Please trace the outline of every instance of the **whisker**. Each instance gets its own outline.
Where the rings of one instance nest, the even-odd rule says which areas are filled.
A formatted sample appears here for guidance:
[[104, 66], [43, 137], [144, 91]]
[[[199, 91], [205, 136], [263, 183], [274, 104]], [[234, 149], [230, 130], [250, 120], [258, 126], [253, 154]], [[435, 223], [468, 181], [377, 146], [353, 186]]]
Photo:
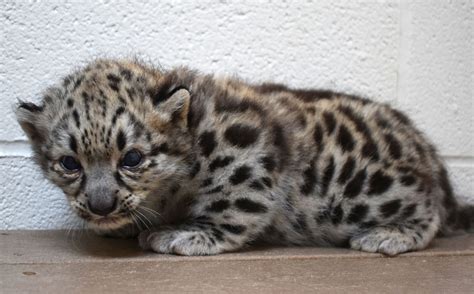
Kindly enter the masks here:
[[[136, 214], [136, 216], [143, 224], [148, 231], [150, 229], [148, 225], [140, 216], [141, 214], [142, 216], [141, 212], [140, 214]], [[137, 211], [136, 209], [135, 212], [139, 213], [138, 209]]]
[[130, 217], [131, 216], [133, 221], [137, 226], [140, 231], [144, 231], [143, 230], [141, 226], [137, 220], [136, 217], [135, 213], [131, 211], [130, 213]]
[[164, 219], [162, 215], [158, 212], [157, 211], [145, 206], [140, 206], [137, 208], [141, 208], [148, 212], [160, 217], [160, 218]]
[[153, 226], [153, 222], [150, 221], [144, 212], [140, 212], [138, 209], [138, 207], [136, 211], [136, 212], [140, 214], [150, 225], [151, 226]]

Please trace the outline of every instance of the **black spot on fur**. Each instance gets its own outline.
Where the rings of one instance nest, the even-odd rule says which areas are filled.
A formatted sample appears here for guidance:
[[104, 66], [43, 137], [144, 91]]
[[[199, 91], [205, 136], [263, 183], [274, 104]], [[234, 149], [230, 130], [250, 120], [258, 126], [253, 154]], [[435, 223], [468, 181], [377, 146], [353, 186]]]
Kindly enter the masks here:
[[297, 115], [297, 118], [296, 118], [299, 124], [302, 129], [306, 128], [307, 124], [307, 122], [306, 118], [303, 113], [299, 113], [301, 114]]
[[379, 160], [380, 156], [378, 152], [378, 149], [376, 145], [373, 141], [367, 141], [363, 146], [361, 151], [363, 156], [366, 158], [370, 158], [375, 161]]
[[373, 228], [379, 225], [379, 223], [374, 219], [361, 223], [360, 228], [364, 229], [368, 229]]
[[125, 108], [122, 106], [120, 106], [116, 111], [113, 117], [112, 118], [112, 124], [113, 126], [116, 122], [119, 116], [120, 116], [125, 112]]
[[316, 113], [316, 108], [313, 106], [309, 106], [311, 107], [307, 107], [305, 108], [306, 112], [307, 112], [311, 115], [315, 115]]
[[126, 88], [126, 91], [128, 96], [131, 101], [135, 101], [134, 100], [136, 96], [136, 90], [133, 88]]
[[369, 184], [369, 188], [368, 195], [380, 194], [385, 192], [389, 189], [393, 182], [393, 178], [389, 176], [384, 174], [383, 172], [379, 170], [379, 171], [375, 172], [370, 179]]
[[267, 171], [271, 172], [275, 169], [276, 165], [276, 163], [274, 157], [270, 155], [263, 157], [259, 159], [259, 161]]
[[120, 75], [126, 79], [128, 81], [130, 81], [132, 77], [132, 73], [130, 70], [126, 69], [123, 69], [120, 71]]
[[206, 222], [210, 223], [209, 222], [211, 219], [212, 218], [206, 215], [201, 215], [194, 218], [195, 223], [196, 222]]
[[188, 123], [188, 127], [192, 129], [197, 129], [205, 114], [205, 108], [204, 104], [203, 99], [191, 99], [191, 105], [188, 112], [188, 116], [187, 119]]
[[117, 95], [117, 98], [121, 104], [126, 104], [126, 103], [125, 99], [120, 95]]
[[218, 185], [220, 186], [217, 186], [214, 188], [206, 192], [206, 194], [213, 194], [221, 192], [223, 189], [223, 185]]
[[71, 108], [74, 106], [74, 101], [70, 98], [68, 99], [67, 100], [67, 105], [70, 109]]
[[63, 85], [64, 87], [68, 87], [72, 81], [72, 77], [73, 79], [72, 75], [69, 75], [65, 77], [63, 81]]
[[339, 129], [338, 138], [337, 136], [338, 143], [341, 147], [344, 152], [348, 151], [352, 151], [354, 149], [355, 143], [353, 138], [351, 134], [347, 128], [343, 125], [341, 125]]
[[348, 157], [346, 161], [343, 166], [337, 181], [338, 181], [338, 183], [342, 185], [346, 183], [352, 175], [354, 171], [355, 165], [355, 159], [352, 157]]
[[272, 180], [268, 177], [262, 177], [261, 180], [267, 187], [271, 188], [272, 186]]
[[334, 159], [335, 158], [331, 157], [324, 171], [322, 179], [321, 190], [321, 196], [325, 196], [328, 190], [329, 186], [330, 183], [333, 177], [335, 169]]
[[406, 166], [398, 166], [396, 167], [398, 171], [405, 174], [411, 172], [412, 172], [412, 167]]
[[314, 161], [312, 161], [309, 166], [305, 171], [304, 169], [303, 176], [304, 182], [300, 189], [301, 193], [305, 195], [309, 195], [314, 189], [317, 182], [317, 178], [315, 172], [315, 165]]
[[383, 129], [390, 129], [392, 127], [390, 123], [385, 119], [378, 117], [377, 116], [376, 120], [375, 120], [378, 126]]
[[111, 73], [107, 75], [107, 79], [109, 80], [109, 87], [113, 90], [117, 92], [119, 92], [119, 85], [121, 81], [121, 79], [117, 76], [115, 74], [111, 74]]
[[233, 174], [229, 179], [232, 185], [237, 185], [244, 182], [245, 181], [251, 176], [251, 168], [245, 165], [238, 167], [234, 172]]
[[242, 225], [223, 224], [222, 224], [221, 223], [220, 228], [221, 228], [226, 231], [230, 233], [238, 235], [243, 233], [246, 229], [246, 227]]
[[363, 185], [366, 178], [366, 170], [362, 170], [357, 173], [356, 174], [353, 178], [346, 186], [344, 192], [344, 196], [350, 198], [354, 198], [359, 195], [362, 190]]
[[[136, 138], [140, 138], [141, 137], [143, 133], [149, 132], [143, 123], [134, 115], [132, 113], [128, 113], [129, 118], [132, 125], [134, 129], [134, 135]], [[146, 133], [145, 135], [147, 135]]]
[[268, 210], [266, 206], [258, 202], [256, 202], [247, 198], [240, 198], [236, 200], [235, 200], [234, 204], [236, 208], [244, 212], [249, 213], [264, 213]]
[[264, 94], [268, 93], [279, 92], [288, 92], [294, 95], [298, 99], [304, 102], [310, 103], [318, 100], [325, 99], [331, 99], [334, 94], [332, 91], [326, 90], [301, 89], [292, 89], [282, 84], [272, 83], [264, 83], [254, 87], [256, 91]]
[[426, 208], [429, 208], [431, 205], [431, 200], [430, 199], [426, 199], [424, 204]]
[[344, 215], [343, 208], [342, 210], [341, 204], [339, 204], [332, 210], [331, 217], [331, 222], [335, 225], [339, 224], [342, 220]]
[[296, 223], [293, 223], [293, 227], [296, 231], [303, 232], [307, 230], [308, 228], [308, 226], [306, 222], [306, 217], [304, 213], [299, 213], [296, 218]]
[[126, 184], [123, 180], [120, 174], [118, 173], [120, 172], [115, 172], [114, 176], [118, 185], [126, 188], [127, 190], [132, 191], [131, 187]]
[[261, 191], [261, 190], [265, 189], [264, 188], [263, 184], [259, 181], [257, 180], [255, 180], [251, 182], [249, 186], [250, 188]]
[[395, 117], [402, 123], [406, 125], [410, 125], [411, 123], [410, 119], [403, 113], [401, 111], [394, 109], [392, 109], [392, 112]]
[[214, 227], [213, 226], [211, 230], [212, 232], [212, 233], [215, 238], [216, 239], [221, 242], [224, 241], [224, 237], [222, 236], [224, 236], [223, 232], [218, 229]]
[[215, 201], [206, 209], [206, 210], [210, 212], [215, 212], [219, 213], [229, 208], [230, 207], [230, 203], [228, 200], [224, 199], [221, 200]]
[[217, 145], [217, 143], [215, 137], [215, 132], [213, 131], [205, 131], [200, 135], [199, 140], [199, 145], [201, 149], [203, 155], [207, 157], [211, 154]]
[[397, 200], [393, 200], [386, 202], [380, 206], [379, 210], [383, 217], [386, 218], [387, 218], [396, 214], [400, 210], [401, 206], [401, 200], [399, 199], [395, 199]]
[[73, 114], [73, 118], [75, 122], [77, 128], [80, 129], [81, 124], [80, 121], [79, 116], [77, 110], [75, 110], [71, 113]]
[[332, 113], [324, 112], [323, 115], [324, 122], [326, 127], [327, 135], [330, 136], [333, 132], [336, 126], [336, 120], [333, 114]]
[[357, 223], [361, 221], [367, 216], [369, 209], [370, 208], [366, 205], [362, 204], [357, 204], [351, 209], [349, 214], [347, 218], [347, 222], [348, 224]]
[[321, 126], [320, 125], [316, 125], [313, 134], [313, 138], [318, 149], [318, 152], [321, 152], [323, 147], [323, 130]]
[[400, 178], [400, 180], [401, 184], [405, 186], [409, 186], [413, 185], [416, 181], [415, 177], [411, 175], [405, 175]]
[[227, 141], [236, 146], [242, 148], [248, 147], [256, 142], [259, 136], [259, 130], [251, 126], [240, 124], [234, 124], [228, 128], [224, 133], [224, 136]]
[[213, 182], [213, 178], [207, 178], [201, 183], [200, 187], [205, 187], [210, 186]]
[[151, 156], [155, 156], [161, 153], [165, 154], [169, 154], [170, 153], [170, 149], [168, 144], [165, 142], [157, 146], [152, 146], [152, 149], [150, 153]]
[[403, 209], [402, 214], [402, 216], [405, 220], [406, 219], [414, 215], [415, 212], [417, 207], [417, 204], [410, 204]]
[[389, 148], [389, 152], [392, 158], [396, 159], [400, 159], [401, 157], [402, 151], [402, 147], [399, 142], [394, 136], [390, 134], [386, 134], [385, 136], [385, 140]]
[[190, 173], [190, 177], [193, 178], [198, 174], [201, 168], [201, 165], [199, 161], [197, 161], [192, 165]]
[[276, 92], [287, 91], [288, 89], [288, 87], [282, 84], [272, 83], [262, 83], [261, 85], [255, 86], [256, 91], [257, 91], [264, 94], [269, 93]]
[[345, 106], [341, 106], [340, 111], [344, 114], [353, 122], [355, 127], [357, 131], [363, 135], [366, 141], [366, 142], [363, 146], [362, 151], [362, 155], [367, 158], [370, 158], [376, 161], [379, 159], [379, 156], [377, 148], [371, 136], [370, 130], [362, 117], [354, 112], [350, 107]]
[[334, 94], [332, 91], [326, 90], [322, 90], [302, 89], [289, 89], [289, 93], [290, 92], [295, 95], [295, 97], [305, 102], [311, 103], [312, 102], [323, 99], [331, 99]]
[[126, 144], [126, 139], [125, 135], [122, 130], [119, 130], [116, 140], [117, 146], [119, 150], [123, 150]]
[[75, 82], [74, 84], [73, 91], [75, 91], [82, 83], [84, 79], [84, 75], [81, 75]]
[[72, 151], [77, 154], [77, 142], [76, 138], [72, 135], [70, 135], [69, 142], [69, 146]]
[[235, 158], [232, 156], [227, 156], [223, 157], [219, 156], [211, 162], [209, 166], [209, 170], [212, 172], [219, 168], [225, 167], [226, 166], [230, 164]]
[[267, 225], [269, 226], [265, 227], [264, 231], [264, 235], [267, 236], [272, 236], [276, 234], [277, 234], [277, 229], [272, 225]]
[[281, 170], [285, 164], [286, 160], [289, 155], [290, 151], [283, 127], [279, 124], [276, 123], [272, 125], [273, 145], [279, 149], [280, 169]]
[[237, 98], [233, 98], [222, 96], [216, 100], [215, 111], [219, 113], [226, 112], [230, 112], [239, 113], [249, 111], [253, 111], [260, 114], [264, 114], [264, 110], [263, 110], [262, 106], [255, 102], [246, 99], [238, 100]]

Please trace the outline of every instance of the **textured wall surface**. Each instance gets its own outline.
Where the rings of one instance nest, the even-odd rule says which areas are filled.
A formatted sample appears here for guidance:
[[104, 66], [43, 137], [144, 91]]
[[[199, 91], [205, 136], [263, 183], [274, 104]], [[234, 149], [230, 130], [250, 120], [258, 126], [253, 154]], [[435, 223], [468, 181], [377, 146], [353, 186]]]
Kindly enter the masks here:
[[474, 183], [473, 34], [473, 1], [426, 1], [415, 3], [404, 1], [349, 1], [288, 2], [279, 4], [268, 1], [166, 1], [149, 1], [132, 4], [104, 2], [74, 3], [26, 3], [22, 1], [3, 1], [0, 11], [0, 229], [31, 228], [64, 228], [81, 226], [76, 217], [72, 215], [61, 192], [46, 181], [31, 161], [29, 148], [13, 116], [12, 105], [17, 99], [37, 101], [45, 88], [79, 65], [99, 56], [120, 57], [137, 55], [167, 67], [183, 64], [208, 72], [239, 75], [250, 80], [271, 80], [297, 86], [329, 88], [366, 96], [381, 101], [389, 102], [407, 112], [438, 146], [447, 163], [457, 194], [474, 203]]

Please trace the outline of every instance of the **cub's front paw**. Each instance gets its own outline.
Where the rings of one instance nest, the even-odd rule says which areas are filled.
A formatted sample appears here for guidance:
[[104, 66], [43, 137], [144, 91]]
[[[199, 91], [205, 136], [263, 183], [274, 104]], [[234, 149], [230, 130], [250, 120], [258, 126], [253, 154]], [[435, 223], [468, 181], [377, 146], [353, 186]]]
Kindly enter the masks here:
[[153, 231], [145, 231], [139, 234], [139, 245], [145, 250], [152, 250], [158, 253], [184, 255], [208, 255], [217, 254], [222, 251], [219, 247], [214, 238], [213, 238], [203, 231], [193, 231], [170, 229], [163, 229], [165, 230]]

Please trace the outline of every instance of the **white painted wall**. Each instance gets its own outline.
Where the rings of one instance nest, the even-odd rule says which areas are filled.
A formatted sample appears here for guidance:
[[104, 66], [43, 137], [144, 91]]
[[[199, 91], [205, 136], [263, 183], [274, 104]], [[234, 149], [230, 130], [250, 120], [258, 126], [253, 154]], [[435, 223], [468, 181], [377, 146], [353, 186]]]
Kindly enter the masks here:
[[31, 163], [29, 147], [12, 114], [12, 104], [18, 99], [38, 101], [42, 90], [76, 67], [97, 56], [109, 57], [138, 55], [165, 66], [185, 64], [207, 72], [234, 73], [251, 80], [272, 80], [296, 86], [331, 88], [371, 97], [377, 100], [390, 102], [407, 112], [439, 147], [447, 163], [457, 194], [474, 203], [473, 48], [473, 1], [467, 1], [350, 1], [288, 1], [279, 4], [274, 1], [184, 1], [136, 1], [132, 4], [91, 1], [87, 3], [53, 3], [49, 1], [34, 3], [6, 0], [0, 7], [0, 229], [46, 229], [76, 227], [80, 225], [76, 217], [72, 215], [61, 192], [43, 179], [38, 169]]

